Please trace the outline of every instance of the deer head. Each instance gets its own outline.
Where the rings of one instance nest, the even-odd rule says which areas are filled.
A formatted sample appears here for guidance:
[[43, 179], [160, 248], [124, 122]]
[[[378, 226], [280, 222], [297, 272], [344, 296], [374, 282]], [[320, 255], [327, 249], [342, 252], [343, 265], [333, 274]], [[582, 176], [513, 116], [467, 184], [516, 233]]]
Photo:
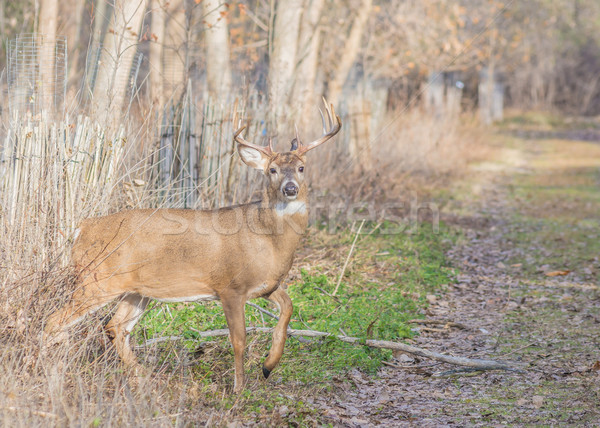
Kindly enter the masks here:
[[306, 161], [305, 154], [309, 151], [326, 142], [338, 133], [341, 128], [341, 119], [335, 113], [333, 105], [329, 105], [324, 101], [327, 119], [320, 108], [323, 128], [323, 134], [320, 138], [305, 145], [301, 141], [296, 127], [296, 136], [291, 142], [291, 151], [280, 153], [274, 151], [270, 139], [268, 146], [256, 145], [245, 140], [241, 135], [246, 126], [241, 127], [234, 135], [235, 140], [238, 144], [238, 152], [243, 162], [249, 166], [263, 172], [269, 181], [268, 192], [269, 201], [277, 203], [286, 203], [297, 200], [306, 200], [306, 186], [304, 176], [305, 165]]

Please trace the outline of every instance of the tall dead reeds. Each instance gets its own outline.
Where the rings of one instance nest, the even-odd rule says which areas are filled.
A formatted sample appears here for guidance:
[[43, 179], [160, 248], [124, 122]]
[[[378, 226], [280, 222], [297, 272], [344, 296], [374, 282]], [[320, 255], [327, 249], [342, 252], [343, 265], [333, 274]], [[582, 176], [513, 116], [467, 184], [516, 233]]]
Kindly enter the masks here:
[[18, 265], [25, 260], [32, 265], [37, 266], [60, 259], [59, 265], [63, 265], [64, 258], [60, 257], [76, 226], [81, 219], [90, 215], [106, 213], [111, 206], [112, 196], [119, 179], [119, 167], [124, 155], [125, 143], [123, 129], [111, 136], [106, 135], [100, 125], [80, 115], [74, 125], [67, 121], [56, 123], [17, 121], [11, 124], [2, 146], [0, 178], [0, 232], [2, 241], [11, 248], [4, 255], [4, 261], [11, 265]]

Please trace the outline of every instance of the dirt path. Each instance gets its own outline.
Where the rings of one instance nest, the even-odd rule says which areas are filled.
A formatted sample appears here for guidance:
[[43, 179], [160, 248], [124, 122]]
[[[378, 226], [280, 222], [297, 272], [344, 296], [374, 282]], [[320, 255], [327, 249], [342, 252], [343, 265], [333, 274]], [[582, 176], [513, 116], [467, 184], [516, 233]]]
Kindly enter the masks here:
[[457, 355], [481, 358], [486, 357], [523, 362], [528, 366], [526, 373], [492, 372], [435, 377], [435, 373], [457, 368], [397, 354], [393, 367], [382, 368], [377, 379], [353, 371], [350, 383], [341, 381], [335, 395], [319, 403], [330, 422], [337, 426], [372, 426], [376, 425], [434, 427], [447, 426], [600, 426], [600, 294], [598, 290], [600, 205], [600, 146], [587, 142], [513, 139], [509, 148], [501, 149], [503, 162], [479, 165], [459, 187], [443, 216], [449, 224], [460, 229], [462, 237], [449, 255], [458, 272], [458, 284], [450, 285], [446, 293], [431, 297], [426, 319], [460, 322], [468, 326], [465, 330], [437, 325], [420, 326], [422, 334], [414, 341], [418, 346]]

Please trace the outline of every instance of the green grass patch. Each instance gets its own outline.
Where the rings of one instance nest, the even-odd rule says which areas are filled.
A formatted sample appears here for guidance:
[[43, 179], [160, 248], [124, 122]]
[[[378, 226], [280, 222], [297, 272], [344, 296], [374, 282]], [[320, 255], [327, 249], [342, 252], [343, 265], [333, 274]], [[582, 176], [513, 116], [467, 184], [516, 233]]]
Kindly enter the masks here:
[[555, 129], [564, 128], [566, 125], [565, 118], [548, 112], [538, 111], [528, 111], [508, 116], [500, 123], [498, 125], [500, 129], [507, 128], [512, 128], [516, 127], [528, 129], [532, 128], [535, 129]]
[[598, 121], [594, 118], [577, 117], [573, 116], [571, 117], [545, 111], [527, 111], [525, 112], [509, 112], [503, 121], [497, 124], [499, 129], [545, 130], [551, 130], [549, 131], [576, 129], [574, 130], [598, 129]]
[[509, 263], [522, 265], [522, 273], [529, 278], [544, 278], [544, 271], [568, 270], [581, 278], [597, 281], [600, 277], [598, 273], [600, 248], [599, 220], [597, 214], [600, 210], [600, 195], [597, 185], [600, 175], [597, 168], [570, 168], [566, 167], [534, 175], [517, 175], [511, 190], [511, 196], [515, 203], [514, 219], [510, 222], [515, 226], [507, 233], [506, 238], [516, 250]]
[[[425, 294], [437, 293], [442, 285], [454, 281], [454, 271], [449, 267], [444, 253], [455, 237], [443, 224], [436, 234], [430, 224], [423, 224], [411, 234], [386, 234], [387, 227], [365, 229], [371, 232], [360, 235], [336, 296], [332, 297], [341, 269], [355, 236], [353, 232], [346, 230], [332, 236], [323, 231], [312, 230], [308, 238], [310, 250], [318, 251], [333, 248], [333, 252], [317, 262], [303, 267], [295, 280], [289, 284], [288, 291], [295, 307], [290, 328], [308, 329], [373, 339], [402, 340], [414, 335], [408, 320], [421, 317], [426, 306]], [[215, 342], [219, 350], [215, 355], [209, 354], [197, 359], [193, 370], [195, 379], [205, 379], [207, 385], [215, 381], [221, 370], [228, 371], [226, 378], [232, 377], [231, 364], [232, 358], [227, 339], [199, 339], [198, 331], [226, 328], [225, 317], [218, 301], [200, 304], [182, 303], [173, 304], [155, 303], [135, 331], [136, 342], [140, 343], [149, 338], [175, 336], [182, 338], [175, 343], [165, 341], [162, 360], [173, 359], [173, 347], [178, 347], [180, 352], [196, 354], [203, 341]], [[283, 384], [324, 384], [354, 367], [373, 374], [384, 360], [390, 357], [391, 352], [346, 344], [334, 338], [315, 340], [305, 343], [289, 338], [282, 361], [274, 374]], [[248, 339], [254, 341], [247, 357], [249, 370], [259, 372], [258, 367], [270, 345], [270, 334]], [[246, 306], [246, 322], [248, 326], [274, 326], [276, 321], [253, 308]], [[266, 300], [256, 299], [255, 303], [271, 311], [277, 312]]]

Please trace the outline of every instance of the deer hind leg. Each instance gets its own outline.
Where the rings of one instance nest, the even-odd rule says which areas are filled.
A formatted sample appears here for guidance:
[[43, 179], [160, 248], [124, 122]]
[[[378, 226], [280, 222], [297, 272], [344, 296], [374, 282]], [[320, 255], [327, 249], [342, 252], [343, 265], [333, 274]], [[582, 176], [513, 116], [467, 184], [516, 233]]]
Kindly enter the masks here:
[[230, 334], [230, 338], [234, 352], [234, 367], [235, 371], [234, 392], [238, 393], [244, 388], [244, 354], [246, 343], [245, 310], [245, 300], [238, 296], [230, 297], [229, 298], [221, 296], [222, 305], [225, 315]]
[[75, 324], [81, 320], [87, 315], [100, 309], [116, 298], [119, 294], [110, 293], [106, 293], [100, 282], [95, 282], [81, 285], [73, 294], [72, 298], [60, 309], [52, 314], [49, 318], [43, 333], [54, 341], [58, 341], [62, 339], [67, 328]]
[[290, 298], [284, 289], [279, 287], [266, 298], [277, 305], [280, 310], [280, 316], [273, 333], [272, 345], [268, 355], [263, 365], [263, 375], [267, 379], [271, 372], [279, 362], [282, 355], [287, 337], [287, 328], [293, 312], [293, 306]]
[[131, 294], [123, 297], [118, 306], [115, 313], [106, 326], [106, 329], [118, 354], [125, 364], [132, 366], [138, 366], [137, 360], [130, 346], [130, 334], [144, 312], [149, 302], [149, 298], [144, 297], [138, 294]]

